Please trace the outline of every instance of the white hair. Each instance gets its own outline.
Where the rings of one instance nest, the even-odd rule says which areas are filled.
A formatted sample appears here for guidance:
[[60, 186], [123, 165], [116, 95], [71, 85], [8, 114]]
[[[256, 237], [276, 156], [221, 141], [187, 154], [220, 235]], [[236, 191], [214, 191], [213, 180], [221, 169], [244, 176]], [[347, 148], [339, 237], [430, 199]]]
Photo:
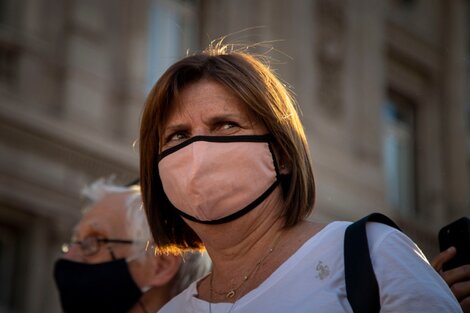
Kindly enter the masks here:
[[205, 251], [189, 251], [182, 254], [182, 263], [178, 272], [173, 281], [171, 292], [171, 297], [175, 296], [181, 292], [185, 289], [194, 281], [202, 277], [210, 272], [212, 263], [208, 255]]
[[[136, 185], [128, 186], [121, 186], [113, 184], [110, 180], [99, 179], [83, 189], [82, 194], [89, 202], [87, 208], [90, 208], [105, 197], [114, 194], [128, 194], [125, 203], [127, 224], [128, 226], [127, 230], [131, 240], [136, 241], [132, 246], [132, 254], [135, 255], [144, 251], [153, 241], [151, 233], [142, 202], [140, 186]], [[182, 262], [178, 272], [173, 280], [173, 284], [171, 290], [172, 296], [176, 295], [188, 287], [191, 283], [209, 272], [211, 267], [211, 262], [207, 253], [198, 251], [186, 252], [182, 254]]]
[[115, 185], [104, 179], [99, 179], [83, 189], [82, 194], [89, 202], [88, 208], [90, 208], [105, 197], [114, 194], [127, 194], [124, 207], [128, 226], [127, 230], [129, 238], [135, 241], [133, 248], [133, 252], [136, 253], [141, 252], [142, 247], [152, 240], [151, 234], [142, 203], [140, 188], [138, 185], [128, 186], [121, 186]]

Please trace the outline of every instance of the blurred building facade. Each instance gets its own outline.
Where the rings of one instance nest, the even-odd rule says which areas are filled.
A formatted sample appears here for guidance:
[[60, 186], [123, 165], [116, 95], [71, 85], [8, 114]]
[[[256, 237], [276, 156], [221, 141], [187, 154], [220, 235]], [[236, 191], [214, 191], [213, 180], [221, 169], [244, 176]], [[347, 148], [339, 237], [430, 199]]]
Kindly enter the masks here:
[[0, 0], [0, 313], [60, 312], [52, 276], [53, 263], [63, 241], [68, 240], [73, 226], [80, 216], [80, 189], [97, 178], [114, 175], [117, 183], [126, 183], [138, 176], [138, 131], [140, 114], [146, 93], [165, 68], [187, 52], [204, 48], [213, 39], [227, 35], [227, 42], [258, 43], [262, 46], [274, 46], [273, 66], [296, 95], [310, 142], [317, 187], [317, 203], [313, 219], [324, 221], [336, 219], [352, 220], [373, 211], [380, 211], [394, 218], [431, 258], [437, 252], [436, 233], [441, 226], [461, 216], [470, 214], [470, 3], [464, 0], [365, 0], [351, 1], [329, 0], [239, 0], [138, 0], [79, 0]]

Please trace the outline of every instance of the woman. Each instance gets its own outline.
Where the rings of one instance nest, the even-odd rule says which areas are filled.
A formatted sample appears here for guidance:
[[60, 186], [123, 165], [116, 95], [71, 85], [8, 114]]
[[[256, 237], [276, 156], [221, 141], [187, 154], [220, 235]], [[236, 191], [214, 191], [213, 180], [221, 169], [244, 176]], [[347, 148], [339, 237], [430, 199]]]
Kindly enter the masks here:
[[[327, 225], [306, 221], [314, 205], [314, 182], [306, 138], [292, 98], [287, 90], [266, 65], [246, 53], [229, 51], [222, 46], [183, 59], [169, 68], [158, 81], [148, 96], [142, 118], [140, 138], [141, 182], [144, 203], [154, 238], [162, 251], [172, 251], [205, 248], [213, 261], [212, 273], [192, 285], [163, 308], [161, 312], [352, 312], [345, 293], [342, 243], [347, 222], [334, 222]], [[461, 312], [457, 302], [444, 282], [430, 266], [414, 243], [401, 233], [389, 227], [373, 223], [368, 226], [371, 254], [381, 293], [382, 312]]]

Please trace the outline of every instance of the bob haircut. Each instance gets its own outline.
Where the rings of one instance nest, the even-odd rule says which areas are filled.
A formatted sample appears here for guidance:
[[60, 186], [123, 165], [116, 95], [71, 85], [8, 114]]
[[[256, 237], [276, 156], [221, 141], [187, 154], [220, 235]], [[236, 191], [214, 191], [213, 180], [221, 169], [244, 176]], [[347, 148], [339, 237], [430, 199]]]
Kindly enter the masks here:
[[186, 57], [169, 67], [154, 86], [147, 97], [142, 115], [140, 133], [140, 177], [143, 202], [154, 240], [161, 251], [174, 252], [192, 249], [203, 249], [203, 243], [193, 230], [189, 227], [174, 209], [164, 192], [158, 169], [158, 159], [163, 128], [174, 105], [177, 101], [180, 93], [186, 86], [202, 80], [208, 80], [221, 84], [242, 100], [273, 136], [273, 146], [278, 161], [289, 169], [289, 174], [280, 176], [284, 205], [281, 214], [284, 218], [284, 228], [291, 227], [309, 215], [313, 209], [315, 197], [315, 186], [306, 137], [292, 96], [286, 88], [267, 66], [257, 58], [245, 52], [229, 51], [227, 45], [209, 48], [199, 53]]

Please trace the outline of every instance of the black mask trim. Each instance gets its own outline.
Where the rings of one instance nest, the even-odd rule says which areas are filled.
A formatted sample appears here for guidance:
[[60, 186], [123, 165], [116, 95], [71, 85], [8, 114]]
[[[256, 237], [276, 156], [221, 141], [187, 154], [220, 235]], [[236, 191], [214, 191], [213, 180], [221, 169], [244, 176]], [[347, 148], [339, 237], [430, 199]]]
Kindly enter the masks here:
[[272, 134], [266, 134], [264, 135], [247, 135], [225, 136], [195, 136], [175, 146], [169, 148], [161, 152], [158, 157], [158, 163], [165, 157], [193, 143], [197, 141], [216, 142], [226, 143], [231, 142], [271, 142], [272, 138]]
[[234, 213], [222, 218], [214, 220], [200, 220], [176, 208], [175, 209], [181, 216], [191, 221], [203, 224], [222, 224], [230, 222], [248, 213], [255, 208], [265, 200], [275, 189], [279, 184], [279, 180], [276, 180], [261, 196], [256, 199], [251, 203], [244, 208]]

